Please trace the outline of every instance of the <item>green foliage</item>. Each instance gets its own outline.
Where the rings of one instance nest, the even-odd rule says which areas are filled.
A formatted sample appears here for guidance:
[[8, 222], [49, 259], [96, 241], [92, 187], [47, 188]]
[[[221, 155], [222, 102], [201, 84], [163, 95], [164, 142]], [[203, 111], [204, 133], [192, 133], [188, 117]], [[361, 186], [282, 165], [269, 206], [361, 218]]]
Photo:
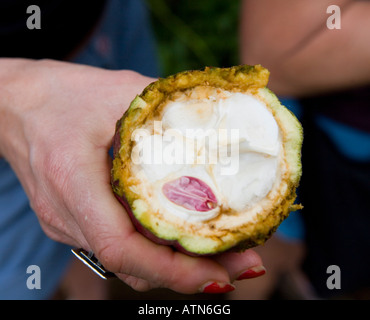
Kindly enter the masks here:
[[239, 64], [238, 26], [239, 22], [239, 14], [240, 0], [146, 0], [152, 17], [152, 22], [158, 45], [159, 55], [162, 68], [162, 75], [165, 76], [184, 70], [205, 68], [203, 66], [227, 67]]

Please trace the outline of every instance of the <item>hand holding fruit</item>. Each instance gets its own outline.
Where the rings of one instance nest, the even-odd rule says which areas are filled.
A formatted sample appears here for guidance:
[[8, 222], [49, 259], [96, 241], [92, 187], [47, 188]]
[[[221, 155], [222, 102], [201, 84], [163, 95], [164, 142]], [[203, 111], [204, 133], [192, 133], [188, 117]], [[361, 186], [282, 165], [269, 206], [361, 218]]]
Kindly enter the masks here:
[[110, 71], [79, 65], [45, 60], [35, 61], [16, 59], [0, 59], [0, 153], [11, 165], [22, 184], [44, 231], [51, 238], [71, 245], [93, 251], [103, 265], [136, 290], [146, 290], [156, 287], [166, 287], [182, 293], [193, 293], [201, 290], [219, 292], [231, 290], [229, 283], [251, 268], [262, 265], [260, 257], [251, 250], [240, 253], [229, 253], [210, 258], [194, 258], [175, 251], [168, 247], [155, 244], [136, 231], [129, 217], [113, 195], [110, 183], [110, 159], [107, 152], [111, 146], [116, 122], [121, 116], [135, 95], [140, 93], [144, 87], [154, 80], [129, 71]]

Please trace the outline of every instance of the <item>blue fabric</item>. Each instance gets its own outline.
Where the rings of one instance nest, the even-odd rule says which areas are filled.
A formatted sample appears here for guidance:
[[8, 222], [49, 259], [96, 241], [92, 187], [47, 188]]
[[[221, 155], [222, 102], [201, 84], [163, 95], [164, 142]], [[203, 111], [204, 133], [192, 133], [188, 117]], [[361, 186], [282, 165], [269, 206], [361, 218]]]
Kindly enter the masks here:
[[283, 105], [289, 110], [299, 119], [301, 119], [303, 114], [303, 109], [299, 102], [296, 99], [284, 97], [279, 97], [281, 104]]
[[149, 24], [148, 13], [142, 1], [132, 0], [111, 0], [101, 24], [91, 40], [83, 51], [72, 60], [75, 62], [111, 69], [127, 69], [136, 71], [146, 76], [159, 77], [159, 70], [153, 34]]
[[[288, 241], [300, 241], [304, 239], [305, 233], [304, 223], [302, 218], [301, 215], [301, 211], [294, 211], [296, 212], [291, 212], [288, 218], [283, 221], [278, 228], [276, 234], [282, 238]], [[300, 201], [296, 201], [297, 203]]]
[[[53, 241], [46, 237], [41, 228], [35, 215], [29, 206], [28, 200], [17, 178], [9, 166], [4, 159], [0, 159], [0, 263], [0, 299], [45, 299], [50, 298], [51, 294], [55, 291], [58, 281], [62, 275], [70, 258], [70, 248], [62, 244]], [[27, 267], [31, 265], [36, 265], [40, 267], [41, 273], [41, 289], [35, 289], [31, 290], [27, 288], [27, 278], [32, 275], [27, 273]]]
[[[72, 258], [70, 247], [56, 242], [47, 238], [43, 232], [24, 192], [17, 178], [9, 165], [4, 159], [0, 159], [0, 299], [49, 299], [53, 295], [68, 264]], [[84, 64], [111, 69], [130, 69], [149, 76], [158, 76], [158, 68], [155, 48], [148, 22], [147, 12], [142, 2], [137, 0], [111, 0], [100, 23], [86, 47], [71, 61]], [[31, 265], [37, 265], [41, 272], [41, 289], [27, 289], [27, 279], [34, 274], [27, 274], [27, 268]]]
[[318, 116], [316, 119], [317, 123], [321, 129], [327, 133], [338, 149], [343, 155], [352, 160], [355, 160], [361, 162], [370, 161], [370, 134], [347, 125], [336, 121], [324, 116]]

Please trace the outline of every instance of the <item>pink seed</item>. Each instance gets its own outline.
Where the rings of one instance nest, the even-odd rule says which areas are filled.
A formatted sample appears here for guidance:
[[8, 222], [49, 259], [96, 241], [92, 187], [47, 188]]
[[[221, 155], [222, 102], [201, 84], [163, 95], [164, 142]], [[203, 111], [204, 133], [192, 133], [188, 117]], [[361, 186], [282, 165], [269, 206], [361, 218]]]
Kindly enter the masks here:
[[164, 184], [162, 189], [164, 194], [170, 201], [187, 209], [192, 210], [203, 212], [208, 211], [214, 209], [217, 205], [217, 200], [214, 194], [209, 186], [204, 182], [194, 177], [186, 176], [182, 176], [182, 177]]

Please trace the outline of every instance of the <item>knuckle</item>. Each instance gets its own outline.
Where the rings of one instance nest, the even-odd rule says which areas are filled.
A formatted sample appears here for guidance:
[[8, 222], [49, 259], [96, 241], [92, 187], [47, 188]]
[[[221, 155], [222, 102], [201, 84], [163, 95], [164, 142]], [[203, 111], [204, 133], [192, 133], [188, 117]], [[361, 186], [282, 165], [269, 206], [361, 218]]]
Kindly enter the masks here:
[[109, 240], [100, 241], [97, 247], [94, 252], [94, 253], [105, 268], [110, 271], [116, 273], [121, 273], [123, 269], [127, 269], [127, 266], [125, 256], [119, 246], [114, 245], [113, 240], [109, 238]]
[[53, 184], [57, 186], [63, 187], [68, 178], [72, 173], [74, 166], [74, 157], [70, 155], [66, 152], [62, 150], [52, 150], [54, 151], [45, 156], [45, 158], [42, 164], [44, 171], [47, 175], [48, 182]]
[[129, 235], [125, 237], [118, 236], [114, 237], [108, 230], [107, 232], [99, 234], [98, 238], [99, 240], [96, 244], [94, 253], [105, 268], [111, 272], [137, 276], [140, 271], [140, 267], [135, 263], [136, 257], [132, 256], [133, 254], [137, 254], [137, 252], [132, 252], [128, 246], [129, 246], [131, 240]]
[[46, 225], [51, 225], [52, 223], [52, 215], [46, 200], [41, 196], [37, 196], [33, 197], [30, 201], [30, 205], [33, 210], [36, 214], [39, 220], [43, 222]]

